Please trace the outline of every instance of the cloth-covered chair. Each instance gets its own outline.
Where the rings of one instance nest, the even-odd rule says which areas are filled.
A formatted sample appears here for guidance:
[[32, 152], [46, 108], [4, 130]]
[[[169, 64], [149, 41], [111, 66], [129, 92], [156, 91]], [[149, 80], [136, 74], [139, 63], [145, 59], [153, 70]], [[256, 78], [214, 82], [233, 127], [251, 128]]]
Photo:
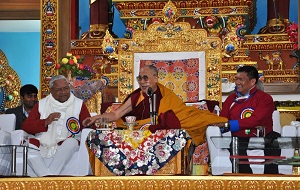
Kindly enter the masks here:
[[[15, 114], [1, 114], [0, 117], [0, 144], [3, 145], [10, 145], [11, 143], [11, 132], [15, 130], [16, 121], [16, 117]], [[7, 150], [7, 148], [0, 148], [0, 175], [10, 175], [11, 159], [11, 155]]]
[[[73, 156], [62, 172], [61, 175], [82, 176], [92, 175], [92, 172], [89, 160], [89, 157], [85, 143], [88, 133], [93, 129], [87, 128], [82, 130], [81, 137], [81, 141], [79, 149]], [[23, 169], [23, 154], [21, 150], [17, 150], [17, 157], [16, 161], [17, 165], [16, 164], [17, 175], [22, 175]], [[12, 144], [20, 144], [20, 139], [24, 138], [24, 136], [28, 136], [28, 135], [25, 131], [21, 130], [17, 130], [12, 133]], [[36, 175], [30, 167], [28, 164], [28, 176], [35, 177], [36, 177]], [[52, 159], [53, 158], [44, 158], [45, 163], [49, 165], [51, 163]]]
[[[207, 128], [206, 134], [208, 143], [211, 165], [211, 169], [212, 175], [222, 175], [225, 173], [232, 173], [232, 163], [230, 160], [230, 153], [228, 149], [220, 149], [215, 146], [211, 139], [212, 136], [231, 136], [231, 133], [229, 132], [221, 134], [219, 127], [211, 126]], [[295, 126], [289, 125], [281, 127], [280, 122], [280, 116], [279, 111], [275, 110], [273, 113], [273, 130], [281, 134], [281, 137], [296, 137], [297, 132]], [[251, 169], [254, 174], [264, 174], [264, 165], [256, 164], [250, 164]], [[278, 170], [280, 174], [292, 174], [292, 165], [279, 165]], [[247, 156], [264, 156], [264, 151], [260, 149], [255, 150], [247, 150]], [[294, 149], [281, 149], [281, 155], [279, 156], [284, 156], [288, 158], [294, 156]], [[253, 143], [258, 140], [255, 138], [249, 138], [249, 144]], [[257, 159], [249, 159], [249, 161], [259, 161]], [[264, 161], [264, 159], [260, 159], [260, 161]]]

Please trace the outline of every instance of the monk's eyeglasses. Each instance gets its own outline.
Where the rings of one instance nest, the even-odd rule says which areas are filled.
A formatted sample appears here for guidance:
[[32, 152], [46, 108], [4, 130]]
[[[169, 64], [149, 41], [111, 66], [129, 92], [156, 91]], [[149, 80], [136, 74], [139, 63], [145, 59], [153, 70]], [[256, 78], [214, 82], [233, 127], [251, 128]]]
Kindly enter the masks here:
[[[142, 78], [144, 81], [148, 81], [149, 79], [150, 78], [146, 75], [142, 76], [140, 75], [136, 77], [137, 81], [142, 81]], [[153, 74], [153, 76], [156, 76], [156, 74]]]

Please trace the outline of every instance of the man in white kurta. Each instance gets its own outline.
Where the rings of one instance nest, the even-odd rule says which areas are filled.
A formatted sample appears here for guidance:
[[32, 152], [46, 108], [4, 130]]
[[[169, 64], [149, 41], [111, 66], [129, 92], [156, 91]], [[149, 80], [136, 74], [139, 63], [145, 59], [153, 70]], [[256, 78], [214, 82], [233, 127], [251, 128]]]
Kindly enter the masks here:
[[29, 154], [28, 163], [37, 176], [56, 175], [60, 175], [71, 159], [74, 153], [79, 150], [80, 136], [82, 128], [82, 122], [85, 118], [90, 117], [89, 111], [81, 99], [77, 98], [70, 92], [70, 88], [68, 80], [62, 75], [51, 77], [50, 84], [50, 95], [40, 100], [38, 104], [33, 108], [28, 117], [23, 124], [22, 129], [28, 133], [35, 136], [34, 138], [30, 138], [30, 146], [40, 150], [40, 151], [29, 150]]

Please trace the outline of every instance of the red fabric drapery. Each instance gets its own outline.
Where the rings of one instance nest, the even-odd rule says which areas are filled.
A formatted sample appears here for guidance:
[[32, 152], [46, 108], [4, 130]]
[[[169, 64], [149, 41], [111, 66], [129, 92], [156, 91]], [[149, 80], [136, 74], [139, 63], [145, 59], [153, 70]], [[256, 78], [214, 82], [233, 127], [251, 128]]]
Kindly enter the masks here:
[[79, 0], [71, 0], [71, 20], [70, 24], [71, 30], [71, 39], [77, 39], [79, 38], [78, 34], [79, 36]]

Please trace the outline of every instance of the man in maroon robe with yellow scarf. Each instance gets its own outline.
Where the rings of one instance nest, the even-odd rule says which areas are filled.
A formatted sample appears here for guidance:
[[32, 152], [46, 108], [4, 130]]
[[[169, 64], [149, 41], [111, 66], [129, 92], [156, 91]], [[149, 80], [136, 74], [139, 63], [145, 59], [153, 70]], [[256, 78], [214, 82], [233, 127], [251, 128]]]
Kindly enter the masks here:
[[105, 116], [110, 122], [117, 121], [117, 126], [122, 125], [125, 116], [136, 116], [136, 119], [140, 126], [150, 122], [150, 107], [149, 98], [146, 91], [151, 87], [154, 95], [156, 93], [156, 105], [158, 112], [158, 124], [149, 127], [149, 131], [154, 131], [157, 129], [171, 129], [172, 127], [185, 129], [192, 138], [196, 146], [203, 142], [205, 139], [205, 132], [208, 125], [216, 123], [223, 123], [227, 122], [227, 119], [216, 115], [207, 110], [200, 110], [194, 107], [185, 105], [185, 104], [176, 94], [166, 87], [158, 83], [158, 72], [155, 66], [149, 65], [141, 67], [139, 75], [137, 78], [140, 88], [136, 90], [127, 97], [122, 105], [115, 111], [94, 116], [83, 121], [86, 125], [90, 125]]

